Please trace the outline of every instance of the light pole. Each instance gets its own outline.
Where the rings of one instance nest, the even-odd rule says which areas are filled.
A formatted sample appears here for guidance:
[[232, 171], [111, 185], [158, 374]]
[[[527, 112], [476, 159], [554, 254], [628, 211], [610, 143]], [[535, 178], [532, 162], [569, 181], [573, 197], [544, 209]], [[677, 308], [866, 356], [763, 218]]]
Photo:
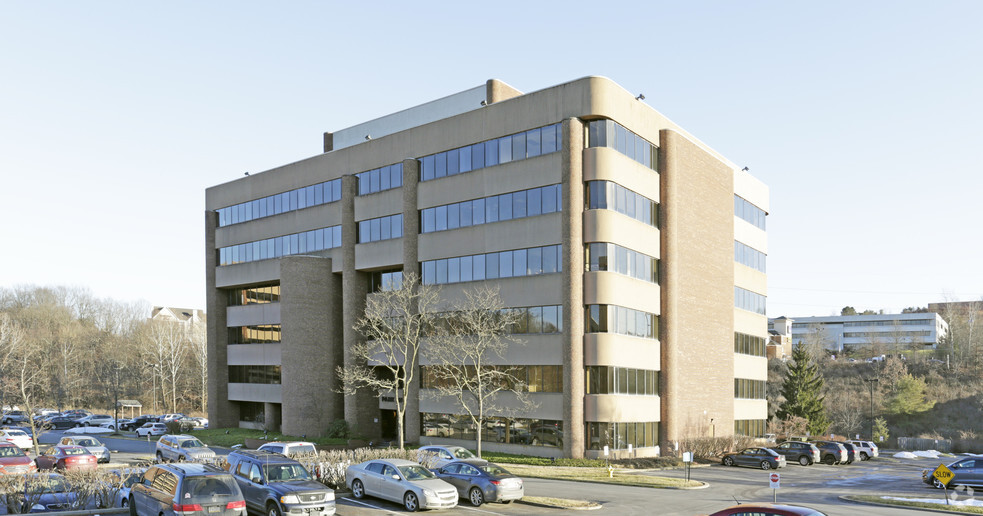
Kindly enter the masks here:
[[873, 394], [874, 390], [874, 384], [880, 380], [877, 378], [865, 378], [864, 381], [868, 382], [870, 390], [870, 438], [871, 442], [874, 442], [874, 433], [873, 429], [874, 425]]

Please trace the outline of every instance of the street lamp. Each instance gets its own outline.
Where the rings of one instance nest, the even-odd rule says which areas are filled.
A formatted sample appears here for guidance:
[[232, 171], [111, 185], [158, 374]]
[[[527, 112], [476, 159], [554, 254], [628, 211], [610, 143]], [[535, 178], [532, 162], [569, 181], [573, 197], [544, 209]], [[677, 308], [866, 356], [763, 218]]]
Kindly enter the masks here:
[[870, 390], [870, 438], [871, 442], [874, 442], [874, 433], [873, 429], [874, 425], [873, 394], [874, 390], [874, 384], [880, 380], [877, 378], [865, 378], [864, 381], [868, 382]]

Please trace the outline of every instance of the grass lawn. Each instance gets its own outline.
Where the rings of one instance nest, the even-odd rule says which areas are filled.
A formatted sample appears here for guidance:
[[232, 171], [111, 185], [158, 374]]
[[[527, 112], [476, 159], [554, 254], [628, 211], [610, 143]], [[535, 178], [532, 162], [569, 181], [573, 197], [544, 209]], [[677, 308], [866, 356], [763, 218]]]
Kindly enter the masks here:
[[939, 504], [910, 501], [895, 500], [882, 498], [881, 496], [861, 495], [852, 495], [844, 497], [845, 499], [862, 502], [869, 502], [906, 507], [930, 509], [966, 514], [983, 514], [983, 507], [979, 507], [959, 505], [945, 505], [942, 499], [943, 503]]
[[561, 467], [542, 467], [517, 464], [509, 464], [505, 468], [520, 477], [583, 481], [643, 487], [664, 488], [699, 487], [704, 484], [697, 481], [637, 474], [631, 473], [625, 473], [619, 470], [615, 470], [613, 477], [609, 477], [607, 468]]

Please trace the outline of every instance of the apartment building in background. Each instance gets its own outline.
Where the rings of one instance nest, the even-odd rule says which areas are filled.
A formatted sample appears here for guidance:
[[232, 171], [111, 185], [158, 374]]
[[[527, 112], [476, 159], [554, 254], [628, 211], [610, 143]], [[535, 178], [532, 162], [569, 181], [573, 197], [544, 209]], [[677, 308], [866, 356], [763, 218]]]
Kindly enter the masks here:
[[936, 312], [883, 314], [813, 317], [796, 317], [791, 319], [791, 338], [793, 345], [804, 343], [819, 343], [827, 350], [833, 353], [842, 353], [846, 351], [892, 351], [916, 348], [935, 348], [948, 332], [948, 325]]
[[205, 196], [209, 365], [209, 419], [213, 425], [275, 428], [292, 435], [318, 435], [340, 418], [371, 436], [391, 437], [395, 430], [394, 403], [385, 393], [340, 394], [335, 369], [346, 362], [345, 350], [363, 338], [352, 329], [370, 295], [395, 284], [409, 271], [442, 288], [443, 308], [451, 311], [467, 290], [482, 282], [497, 285], [504, 304], [525, 314], [517, 329], [523, 343], [510, 347], [502, 363], [519, 367], [537, 408], [497, 416], [479, 430], [463, 422], [452, 403], [427, 396], [426, 363], [420, 364], [424, 381], [411, 384], [406, 429], [408, 441], [467, 443], [481, 430], [486, 449], [547, 456], [598, 457], [606, 445], [614, 456], [651, 456], [689, 435], [763, 434], [768, 413], [765, 399], [767, 320], [765, 316], [768, 190], [764, 184], [658, 113], [637, 96], [604, 77], [588, 77], [524, 94], [499, 80], [324, 136], [322, 154], [209, 188]]

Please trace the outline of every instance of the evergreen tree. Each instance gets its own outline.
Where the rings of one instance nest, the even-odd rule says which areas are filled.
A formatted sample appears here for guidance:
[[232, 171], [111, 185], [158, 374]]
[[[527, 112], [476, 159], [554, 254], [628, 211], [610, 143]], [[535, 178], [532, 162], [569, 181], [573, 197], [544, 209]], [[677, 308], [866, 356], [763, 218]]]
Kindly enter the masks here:
[[888, 401], [886, 405], [887, 411], [894, 414], [899, 414], [908, 415], [926, 411], [930, 409], [934, 406], [935, 402], [926, 399], [926, 385], [923, 379], [914, 377], [910, 374], [906, 374], [899, 379], [895, 387], [895, 393]]
[[811, 361], [808, 351], [802, 345], [798, 345], [793, 348], [792, 362], [788, 367], [782, 387], [781, 393], [785, 400], [780, 406], [776, 414], [780, 420], [786, 420], [792, 417], [802, 417], [808, 421], [807, 429], [811, 435], [824, 435], [831, 424], [825, 413], [823, 389], [824, 380], [816, 364]]

